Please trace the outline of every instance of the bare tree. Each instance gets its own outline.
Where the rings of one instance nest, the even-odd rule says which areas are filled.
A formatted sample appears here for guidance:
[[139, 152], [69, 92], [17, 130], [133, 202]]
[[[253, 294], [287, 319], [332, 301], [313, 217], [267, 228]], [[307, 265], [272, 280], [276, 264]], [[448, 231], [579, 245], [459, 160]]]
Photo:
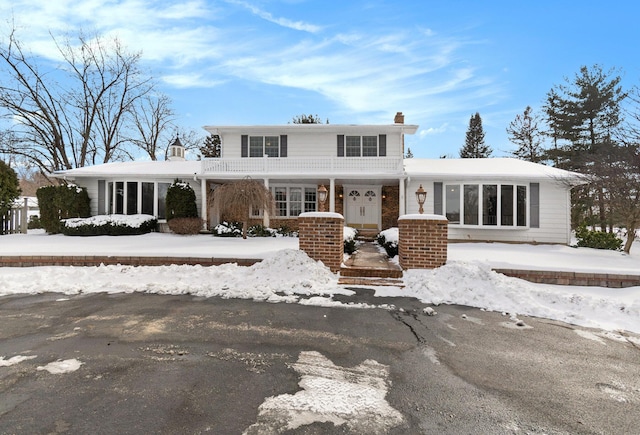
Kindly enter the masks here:
[[165, 158], [167, 150], [166, 145], [171, 139], [170, 134], [173, 129], [174, 113], [170, 106], [171, 102], [169, 97], [165, 95], [160, 95], [148, 94], [137, 101], [136, 108], [133, 112], [133, 119], [135, 127], [136, 135], [131, 141], [147, 153], [152, 160], [158, 160], [158, 154], [160, 151]]
[[44, 172], [66, 169], [111, 161], [128, 157], [124, 144], [128, 137], [125, 132], [131, 125], [131, 114], [134, 109], [134, 103], [153, 89], [154, 85], [150, 78], [141, 72], [138, 66], [140, 54], [127, 52], [117, 39], [107, 41], [98, 37], [90, 39], [81, 34], [75, 42], [67, 38], [62, 44], [54, 39], [62, 60], [60, 64], [44, 68], [45, 62], [35, 56], [29, 55], [20, 42], [14, 30], [9, 35], [6, 42], [0, 44], [0, 69], [4, 70], [8, 79], [0, 85], [0, 106], [15, 123], [12, 129], [19, 142], [8, 151], [26, 157]]
[[274, 201], [271, 192], [266, 188], [262, 182], [247, 177], [240, 180], [224, 184], [215, 189], [213, 195], [213, 202], [215, 210], [231, 220], [243, 223], [242, 236], [246, 240], [252, 210], [262, 210], [273, 215], [274, 207]]

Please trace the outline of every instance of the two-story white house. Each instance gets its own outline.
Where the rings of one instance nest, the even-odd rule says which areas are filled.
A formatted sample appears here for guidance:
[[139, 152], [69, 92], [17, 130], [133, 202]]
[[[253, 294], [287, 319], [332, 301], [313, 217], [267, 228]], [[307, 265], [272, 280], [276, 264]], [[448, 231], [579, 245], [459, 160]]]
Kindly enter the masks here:
[[87, 188], [91, 200], [92, 214], [152, 214], [162, 222], [165, 216], [164, 200], [168, 186], [177, 178], [190, 183], [195, 191], [201, 216], [210, 228], [219, 221], [210, 200], [212, 191], [221, 184], [246, 177], [262, 181], [274, 195], [276, 216], [256, 215], [256, 219], [271, 227], [285, 226], [296, 229], [299, 213], [319, 210], [317, 189], [322, 185], [329, 190], [325, 210], [344, 214], [346, 225], [374, 232], [395, 226], [400, 215], [418, 212], [415, 192], [421, 184], [427, 192], [425, 212], [445, 215], [449, 220], [449, 238], [453, 240], [552, 243], [570, 243], [570, 187], [580, 181], [577, 174], [537, 164], [511, 159], [404, 159], [404, 136], [417, 132], [418, 126], [405, 124], [403, 115], [398, 112], [392, 125], [369, 125], [295, 124], [259, 126], [206, 126], [207, 132], [221, 137], [221, 157], [194, 161], [184, 160], [184, 149], [178, 141], [171, 146], [169, 161], [120, 162], [62, 171], [55, 175]]

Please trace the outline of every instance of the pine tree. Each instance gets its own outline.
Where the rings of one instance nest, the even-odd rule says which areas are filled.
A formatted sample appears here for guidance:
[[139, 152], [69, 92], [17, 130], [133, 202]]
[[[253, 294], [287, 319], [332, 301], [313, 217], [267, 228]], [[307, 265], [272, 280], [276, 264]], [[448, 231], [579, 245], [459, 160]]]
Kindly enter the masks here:
[[518, 149], [512, 152], [515, 157], [524, 160], [536, 163], [543, 160], [543, 150], [541, 146], [541, 138], [542, 134], [538, 126], [538, 116], [532, 113], [531, 107], [527, 106], [522, 115], [518, 114], [514, 120], [509, 125], [506, 130], [510, 141], [517, 145]]
[[493, 150], [489, 146], [485, 144], [485, 134], [483, 130], [480, 114], [477, 112], [471, 116], [468, 129], [466, 133], [465, 145], [460, 150], [460, 158], [486, 158], [490, 156]]
[[208, 158], [216, 158], [221, 157], [221, 140], [219, 135], [213, 135], [213, 134], [206, 137], [203, 144], [199, 149], [203, 157]]
[[413, 158], [414, 156], [410, 149], [411, 148], [408, 148], [406, 153], [405, 158], [410, 159], [408, 158]]
[[3, 161], [0, 159], [0, 214], [4, 213], [10, 209], [15, 199], [17, 199], [21, 193], [16, 172]]

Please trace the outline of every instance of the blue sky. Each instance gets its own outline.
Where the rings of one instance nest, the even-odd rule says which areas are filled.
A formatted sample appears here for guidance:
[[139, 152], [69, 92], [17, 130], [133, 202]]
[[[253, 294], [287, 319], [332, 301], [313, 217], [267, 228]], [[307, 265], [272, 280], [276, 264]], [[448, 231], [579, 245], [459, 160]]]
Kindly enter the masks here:
[[637, 20], [640, 15], [640, 3], [634, 1], [497, 1], [285, 0], [177, 0], [90, 0], [84, 1], [0, 0], [0, 16], [17, 24], [19, 36], [34, 53], [50, 56], [55, 53], [49, 33], [58, 35], [79, 29], [117, 37], [130, 49], [142, 51], [144, 65], [159, 80], [162, 90], [172, 98], [180, 126], [193, 129], [206, 125], [286, 124], [297, 114], [316, 114], [334, 124], [368, 124], [391, 123], [397, 110], [405, 113], [405, 122], [421, 126], [416, 135], [407, 137], [406, 143], [416, 157], [458, 156], [472, 113], [480, 112], [488, 143], [494, 150], [494, 156], [504, 156], [515, 147], [509, 142], [505, 130], [509, 123], [529, 105], [538, 110], [551, 87], [575, 76], [581, 66], [601, 65], [605, 70], [619, 67], [624, 86], [640, 85], [640, 32]]

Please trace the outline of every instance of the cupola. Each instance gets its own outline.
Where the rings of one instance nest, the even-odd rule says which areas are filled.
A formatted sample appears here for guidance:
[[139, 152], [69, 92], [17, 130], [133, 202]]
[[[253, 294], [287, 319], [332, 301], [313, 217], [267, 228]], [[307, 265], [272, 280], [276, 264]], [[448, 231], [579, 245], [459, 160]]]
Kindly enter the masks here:
[[185, 148], [182, 144], [178, 136], [176, 136], [175, 140], [170, 146], [168, 156], [168, 161], [185, 161]]

